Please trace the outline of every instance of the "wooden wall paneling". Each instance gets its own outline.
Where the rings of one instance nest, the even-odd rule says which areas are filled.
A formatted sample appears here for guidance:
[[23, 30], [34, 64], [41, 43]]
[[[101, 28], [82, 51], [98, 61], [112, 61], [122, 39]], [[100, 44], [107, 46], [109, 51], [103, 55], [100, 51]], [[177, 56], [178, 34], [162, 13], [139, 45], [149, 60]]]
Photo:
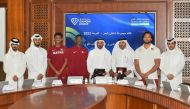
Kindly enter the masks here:
[[57, 4], [54, 4], [54, 10], [53, 11], [54, 15], [53, 18], [54, 16], [53, 20], [54, 18], [53, 24], [53, 28], [54, 26], [53, 31], [56, 32], [63, 32], [64, 31], [63, 28], [64, 30], [63, 19], [64, 21], [63, 13], [61, 9], [59, 7], [55, 6]]
[[62, 3], [60, 4], [64, 3], [68, 4], [66, 3], [80, 3], [78, 4], [83, 3], [98, 3], [99, 2], [100, 3], [104, 1], [102, 0], [76, 0], [78, 1], [74, 0], [53, 0], [54, 3]]
[[0, 62], [0, 81], [6, 80], [5, 79], [6, 76], [3, 70], [3, 62]]
[[173, 0], [167, 0], [167, 35], [168, 37], [172, 37], [173, 35], [172, 36], [173, 32], [172, 34], [173, 29], [172, 24], [173, 26]]
[[0, 0], [0, 3], [7, 3], [7, 0]]
[[31, 35], [38, 33], [36, 34], [41, 34], [43, 38], [42, 44], [42, 48], [43, 47], [47, 49], [51, 43], [51, 18], [52, 20], [51, 15], [52, 15], [51, 10], [52, 10], [51, 5], [51, 0], [42, 0], [36, 1], [38, 0], [32, 0], [31, 3]]
[[183, 70], [183, 82], [188, 83], [190, 84], [190, 48], [190, 40], [189, 42], [190, 34], [190, 17], [190, 13], [189, 9], [190, 5], [190, 0], [173, 0], [172, 4], [173, 8], [173, 14], [172, 18], [173, 22], [172, 21], [173, 26], [172, 30], [173, 34], [172, 36], [176, 38], [177, 44], [177, 45], [182, 51], [185, 56], [185, 66]]
[[89, 0], [91, 1], [87, 0], [77, 0], [79, 1], [73, 0], [53, 0], [53, 2], [58, 3], [80, 3], [78, 4], [83, 3], [96, 3], [111, 2], [115, 2], [113, 3], [120, 2], [162, 2], [171, 1], [169, 0]]
[[24, 46], [22, 45], [26, 44], [24, 42], [25, 39], [23, 38], [25, 37], [24, 34], [24, 10], [25, 0], [15, 0], [13, 3], [13, 0], [8, 0], [8, 6], [7, 21], [7, 36], [6, 43], [7, 41], [6, 47], [8, 50], [9, 46], [9, 42], [11, 38], [15, 37], [19, 39], [20, 41], [20, 46], [21, 44], [20, 49], [22, 51], [24, 51]]
[[31, 8], [31, 4], [30, 6], [31, 1], [29, 0], [25, 0], [25, 8], [24, 13], [25, 13], [24, 17], [25, 21], [24, 20], [25, 23], [24, 28], [25, 28], [24, 32], [25, 36], [25, 42], [24, 47], [26, 51], [27, 47], [28, 49], [30, 45], [31, 34], [31, 30], [30, 32], [31, 28], [31, 22], [30, 24], [31, 18], [31, 13], [30, 15]]
[[7, 2], [9, 1], [5, 0], [0, 0], [0, 7], [7, 7]]

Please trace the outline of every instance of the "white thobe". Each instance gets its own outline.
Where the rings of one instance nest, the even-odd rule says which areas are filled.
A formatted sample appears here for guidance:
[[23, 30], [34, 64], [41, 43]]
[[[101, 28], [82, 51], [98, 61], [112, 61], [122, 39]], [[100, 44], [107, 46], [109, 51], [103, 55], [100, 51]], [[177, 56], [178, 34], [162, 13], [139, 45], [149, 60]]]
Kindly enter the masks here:
[[26, 59], [24, 53], [20, 52], [19, 51], [15, 52], [12, 51], [12, 53], [8, 52], [5, 56], [3, 63], [3, 68], [6, 75], [6, 77], [5, 81], [8, 81], [10, 85], [13, 85], [16, 89], [17, 85], [17, 82], [13, 80], [13, 77], [16, 76], [18, 77], [18, 86], [19, 88], [22, 87], [23, 82], [24, 80], [24, 76], [23, 76], [25, 72], [26, 68]]
[[42, 76], [45, 77], [47, 66], [47, 51], [44, 49], [40, 47], [31, 47], [26, 51], [25, 55], [26, 55], [27, 62], [28, 76], [29, 79], [33, 79], [37, 80], [38, 75], [40, 74], [44, 75]]
[[[182, 71], [184, 67], [185, 63], [184, 55], [180, 49], [178, 48], [173, 49], [175, 50], [168, 50], [162, 53], [161, 58], [161, 63], [160, 67], [161, 71], [161, 81], [169, 81], [171, 85], [174, 89], [177, 89], [178, 85], [182, 83]], [[170, 74], [174, 75], [174, 79], [170, 80], [168, 80], [167, 75]]]
[[[87, 62], [87, 69], [90, 74], [90, 78], [93, 74], [95, 69], [106, 69], [104, 70], [108, 73], [111, 69], [111, 53], [104, 47], [101, 49], [97, 49], [99, 48], [95, 47], [95, 49], [91, 50], [88, 55]], [[96, 44], [94, 45], [96, 46]]]
[[115, 71], [116, 73], [117, 67], [122, 67], [128, 69], [126, 70], [130, 70], [133, 72], [129, 74], [128, 77], [134, 77], [133, 70], [134, 72], [134, 52], [132, 52], [128, 50], [124, 49], [124, 50], [119, 49], [117, 50], [116, 51], [112, 53], [112, 69], [114, 73]]

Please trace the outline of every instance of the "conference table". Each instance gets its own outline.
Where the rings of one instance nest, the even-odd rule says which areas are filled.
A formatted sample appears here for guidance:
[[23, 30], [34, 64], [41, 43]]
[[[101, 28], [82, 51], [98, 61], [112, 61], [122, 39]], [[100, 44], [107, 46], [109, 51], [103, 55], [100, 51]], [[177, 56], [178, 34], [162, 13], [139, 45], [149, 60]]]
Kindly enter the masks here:
[[63, 86], [46, 86], [38, 88], [20, 89], [13, 91], [4, 92], [0, 92], [0, 109], [190, 109], [190, 95], [186, 94], [183, 94], [179, 91], [167, 91], [162, 88], [156, 89], [148, 89], [144, 87], [126, 85], [110, 84], [90, 84], [72, 85], [68, 85], [64, 84]]
[[14, 104], [11, 107], [10, 105], [10, 109], [26, 109], [27, 106], [27, 109], [104, 109], [105, 107], [105, 100], [107, 93], [105, 89], [106, 88], [100, 87], [90, 86], [88, 87], [58, 87], [53, 89], [49, 89], [38, 92], [35, 93], [25, 97], [23, 99], [19, 100]]

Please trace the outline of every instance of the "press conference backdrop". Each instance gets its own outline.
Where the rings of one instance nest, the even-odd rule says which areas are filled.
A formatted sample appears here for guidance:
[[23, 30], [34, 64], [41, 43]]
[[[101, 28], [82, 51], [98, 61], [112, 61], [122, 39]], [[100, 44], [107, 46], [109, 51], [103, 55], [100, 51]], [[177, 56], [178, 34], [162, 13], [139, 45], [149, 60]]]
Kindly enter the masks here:
[[75, 35], [80, 34], [84, 37], [83, 42], [84, 47], [86, 47], [89, 51], [94, 48], [94, 41], [99, 38], [103, 38], [105, 40], [106, 44], [106, 48], [111, 52], [114, 46], [118, 39], [122, 38], [126, 38], [128, 41], [130, 45], [134, 50], [143, 44], [142, 36], [145, 31], [150, 31], [154, 35], [152, 44], [155, 44], [156, 17], [156, 13], [152, 12], [148, 13], [67, 13], [64, 15], [65, 19], [65, 26], [66, 46], [70, 47], [74, 45], [74, 41]]
[[6, 12], [5, 8], [0, 8], [0, 61], [3, 61], [3, 58], [5, 53], [5, 49], [6, 35]]

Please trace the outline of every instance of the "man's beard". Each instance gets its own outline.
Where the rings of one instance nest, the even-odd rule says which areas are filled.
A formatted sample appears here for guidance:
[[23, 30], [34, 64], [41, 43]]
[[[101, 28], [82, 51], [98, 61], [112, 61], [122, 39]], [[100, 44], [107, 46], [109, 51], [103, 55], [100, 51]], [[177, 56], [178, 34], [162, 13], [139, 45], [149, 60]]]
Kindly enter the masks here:
[[12, 50], [16, 52], [18, 49], [16, 48], [12, 48]]
[[96, 47], [101, 50], [103, 47]]
[[118, 47], [122, 50], [123, 50], [127, 47]]
[[169, 47], [167, 48], [171, 51], [175, 49], [175, 47], [173, 48], [169, 48]]
[[41, 45], [39, 44], [33, 44], [37, 47], [39, 47]]

